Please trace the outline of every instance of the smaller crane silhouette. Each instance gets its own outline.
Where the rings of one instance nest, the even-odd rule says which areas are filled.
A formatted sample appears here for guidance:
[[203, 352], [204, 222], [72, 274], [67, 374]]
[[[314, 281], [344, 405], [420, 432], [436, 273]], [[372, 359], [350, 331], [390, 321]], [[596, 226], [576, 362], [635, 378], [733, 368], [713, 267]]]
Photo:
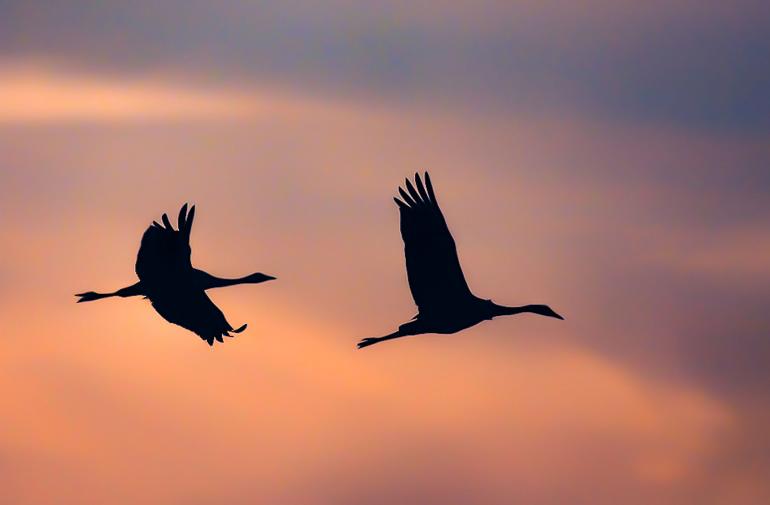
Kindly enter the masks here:
[[204, 290], [241, 284], [254, 284], [276, 279], [272, 276], [256, 273], [240, 278], [229, 279], [216, 277], [193, 267], [191, 261], [190, 235], [195, 212], [195, 205], [190, 208], [185, 203], [178, 215], [178, 230], [174, 230], [166, 213], [162, 215], [162, 225], [154, 221], [143, 235], [135, 266], [139, 282], [111, 293], [99, 293], [91, 291], [78, 294], [78, 303], [91, 301], [114, 296], [126, 297], [141, 296], [148, 298], [155, 309], [165, 320], [196, 333], [212, 347], [215, 340], [223, 343], [223, 336], [233, 336], [229, 333], [240, 333], [246, 328], [246, 324], [234, 330], [221, 311], [206, 294]]
[[359, 349], [387, 340], [426, 333], [452, 334], [498, 316], [519, 314], [527, 312], [562, 319], [562, 317], [546, 305], [529, 305], [514, 307], [498, 305], [490, 300], [478, 298], [469, 289], [460, 266], [455, 243], [438, 204], [430, 178], [426, 171], [424, 186], [419, 174], [415, 174], [415, 187], [408, 178], [405, 182], [406, 191], [399, 186], [400, 198], [393, 198], [400, 209], [400, 228], [405, 247], [405, 255], [408, 281], [413, 298], [418, 308], [418, 314], [410, 321], [399, 326], [398, 331], [382, 337], [362, 339], [357, 345]]

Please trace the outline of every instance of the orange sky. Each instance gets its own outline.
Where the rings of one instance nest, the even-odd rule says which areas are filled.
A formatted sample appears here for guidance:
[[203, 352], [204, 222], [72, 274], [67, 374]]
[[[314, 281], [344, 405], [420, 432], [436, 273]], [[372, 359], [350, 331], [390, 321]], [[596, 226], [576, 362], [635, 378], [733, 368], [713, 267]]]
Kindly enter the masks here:
[[[184, 61], [105, 64], [78, 45], [67, 51], [34, 48], [47, 18], [20, 7], [14, 12], [30, 37], [7, 42], [0, 59], [0, 332], [6, 343], [0, 362], [0, 499], [3, 504], [416, 504], [758, 504], [770, 501], [767, 425], [768, 293], [770, 245], [766, 169], [770, 156], [764, 126], [694, 125], [689, 120], [599, 112], [587, 97], [570, 102], [555, 87], [496, 106], [471, 97], [481, 82], [501, 104], [507, 97], [485, 78], [453, 87], [451, 67], [435, 67], [436, 100], [406, 93], [422, 85], [333, 69], [342, 87], [330, 93], [327, 81], [301, 80], [305, 68], [316, 69], [287, 49], [294, 70], [272, 68], [258, 79], [226, 66], [213, 69], [214, 79]], [[429, 169], [472, 290], [501, 304], [549, 303], [566, 321], [524, 316], [486, 322], [457, 335], [407, 338], [357, 352], [357, 339], [387, 334], [415, 313], [407, 287], [394, 193], [405, 176]], [[275, 282], [216, 291], [211, 296], [233, 325], [250, 324], [243, 334], [211, 349], [194, 335], [163, 321], [143, 299], [115, 299], [76, 306], [73, 292], [114, 290], [134, 282], [133, 264], [143, 229], [163, 212], [175, 213], [184, 201], [198, 205], [192, 240], [194, 265], [224, 277], [260, 271], [279, 277]], [[379, 14], [402, 28], [415, 23], [443, 41], [445, 28], [463, 26], [460, 42], [490, 26], [506, 26], [507, 7], [491, 2], [450, 11], [434, 28], [430, 17], [399, 4]], [[599, 21], [577, 16], [579, 23], [600, 23], [608, 34], [634, 12], [631, 5], [608, 10]], [[555, 11], [521, 7], [536, 22], [565, 17]], [[128, 47], [141, 47], [128, 28], [119, 38]], [[365, 27], [372, 21], [344, 4]], [[119, 58], [124, 46], [108, 48]]]

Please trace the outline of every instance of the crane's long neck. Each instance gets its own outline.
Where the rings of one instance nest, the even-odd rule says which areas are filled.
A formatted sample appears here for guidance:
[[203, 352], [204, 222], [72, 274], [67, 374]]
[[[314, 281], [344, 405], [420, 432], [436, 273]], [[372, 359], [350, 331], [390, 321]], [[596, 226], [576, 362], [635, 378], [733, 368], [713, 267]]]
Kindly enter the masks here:
[[557, 318], [558, 319], [563, 319], [563, 317], [558, 314], [546, 305], [540, 305], [538, 304], [513, 307], [503, 306], [494, 304], [496, 315], [514, 315], [522, 313], [532, 313], [544, 316]]
[[533, 312], [529, 306], [507, 306], [499, 305], [495, 304], [493, 310], [494, 316], [514, 315], [529, 312]]
[[204, 289], [209, 289], [244, 284], [250, 284], [259, 283], [274, 279], [274, 277], [259, 273], [251, 274], [243, 277], [235, 278], [221, 278], [196, 269], [198, 281], [203, 288]]
[[239, 278], [222, 278], [211, 276], [211, 281], [205, 289], [231, 286], [235, 285], [248, 283], [248, 276]]

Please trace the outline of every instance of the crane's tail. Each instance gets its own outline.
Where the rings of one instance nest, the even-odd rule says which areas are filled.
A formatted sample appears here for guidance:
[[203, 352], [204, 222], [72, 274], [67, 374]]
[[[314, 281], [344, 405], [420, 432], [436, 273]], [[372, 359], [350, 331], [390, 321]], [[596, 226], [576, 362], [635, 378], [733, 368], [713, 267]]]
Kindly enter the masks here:
[[366, 338], [363, 339], [357, 343], [357, 348], [359, 349], [387, 340], [407, 336], [399, 330], [395, 332], [388, 335], [382, 337]]

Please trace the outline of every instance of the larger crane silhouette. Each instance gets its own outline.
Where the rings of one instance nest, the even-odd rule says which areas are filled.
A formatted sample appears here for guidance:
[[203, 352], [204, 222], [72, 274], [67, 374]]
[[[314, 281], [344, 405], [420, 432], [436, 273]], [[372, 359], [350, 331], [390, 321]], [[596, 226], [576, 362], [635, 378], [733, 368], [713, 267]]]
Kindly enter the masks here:
[[410, 321], [399, 326], [397, 331], [382, 337], [362, 339], [357, 345], [359, 349], [387, 340], [408, 336], [429, 333], [452, 334], [498, 316], [531, 313], [562, 319], [562, 317], [546, 305], [530, 305], [511, 307], [499, 305], [489, 300], [478, 298], [469, 289], [459, 262], [455, 243], [438, 204], [430, 178], [426, 171], [424, 184], [419, 175], [415, 173], [415, 186], [407, 178], [405, 182], [406, 191], [399, 186], [400, 199], [394, 198], [400, 212], [400, 228], [405, 247], [405, 256], [409, 287], [419, 313]]
[[234, 329], [227, 321], [223, 313], [204, 292], [208, 289], [243, 284], [254, 284], [276, 279], [262, 273], [254, 273], [245, 277], [228, 279], [216, 277], [193, 267], [191, 261], [190, 235], [195, 213], [195, 205], [189, 209], [185, 203], [178, 215], [178, 230], [174, 229], [166, 214], [162, 215], [162, 225], [154, 221], [143, 235], [137, 257], [135, 269], [139, 282], [111, 293], [99, 293], [91, 291], [78, 294], [78, 303], [91, 301], [116, 296], [122, 297], [141, 296], [148, 298], [156, 311], [168, 322], [178, 325], [195, 333], [212, 347], [214, 341], [223, 342], [223, 337], [242, 332], [248, 325]]

